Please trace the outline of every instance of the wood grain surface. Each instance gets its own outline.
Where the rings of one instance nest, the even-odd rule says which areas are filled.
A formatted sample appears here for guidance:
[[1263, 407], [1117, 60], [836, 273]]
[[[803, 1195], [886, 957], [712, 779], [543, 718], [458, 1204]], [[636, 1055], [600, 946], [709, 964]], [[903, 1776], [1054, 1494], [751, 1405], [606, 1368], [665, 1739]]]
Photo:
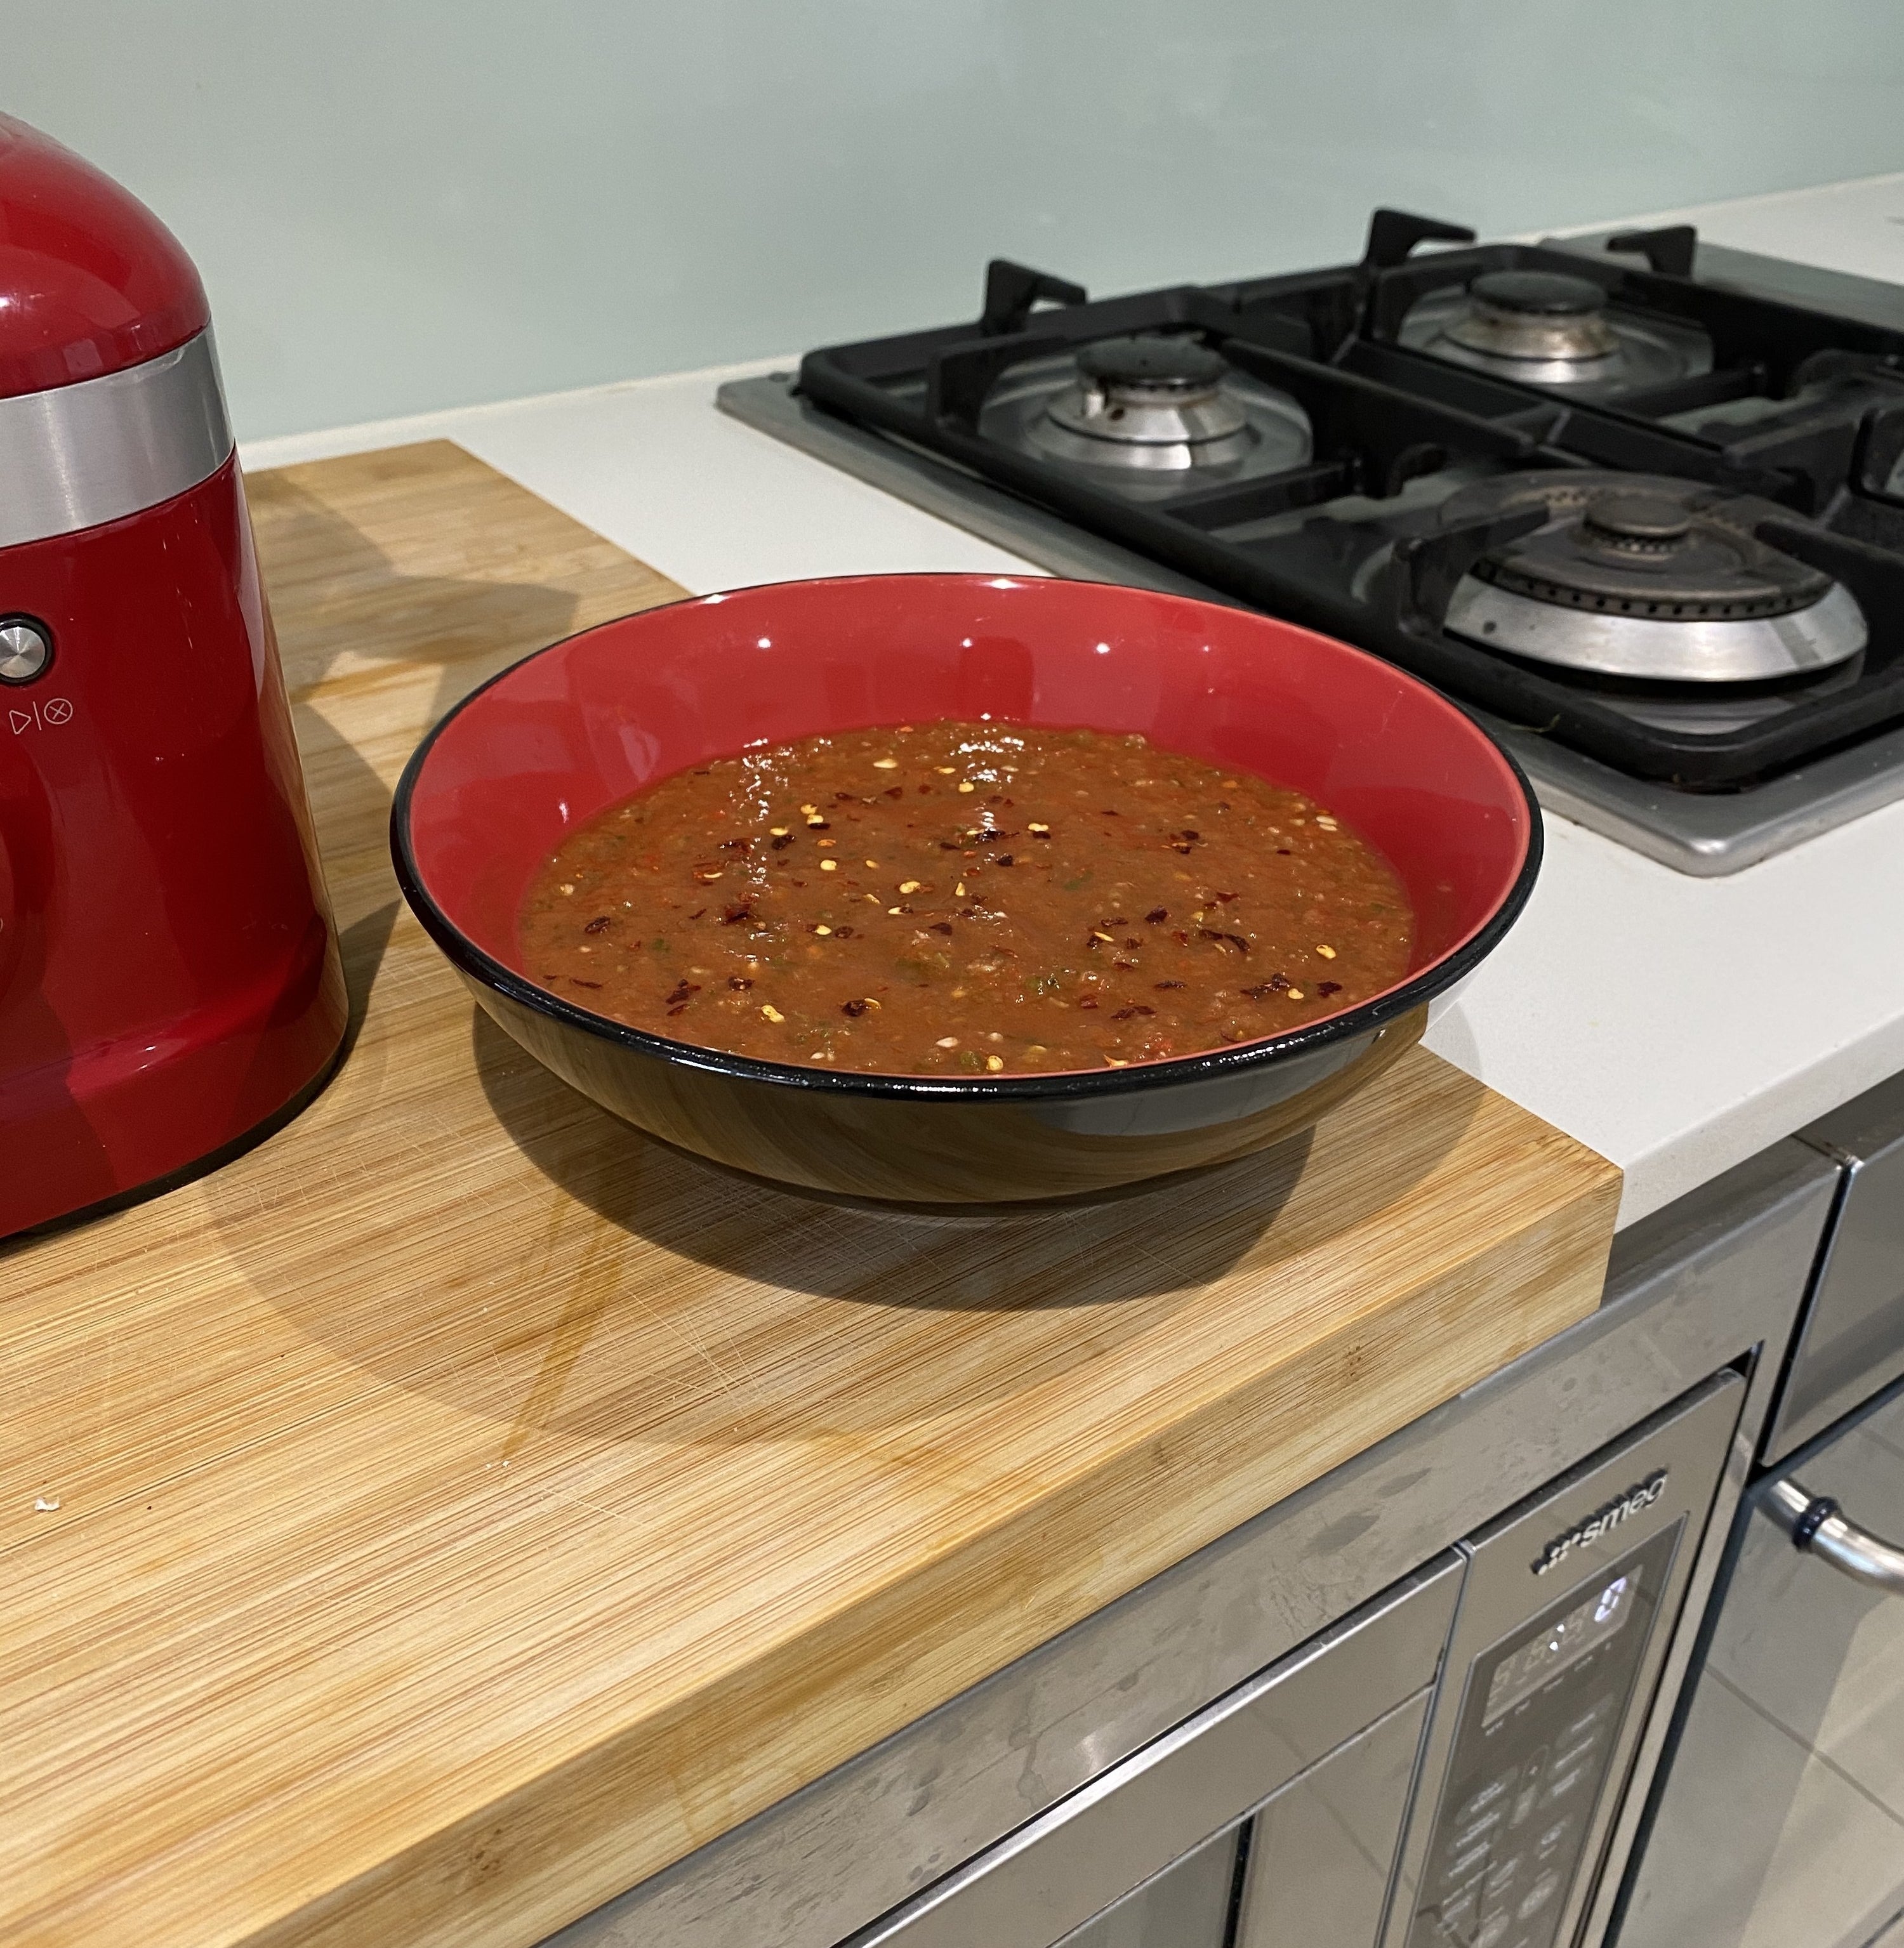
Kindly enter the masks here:
[[1091, 1209], [989, 1221], [871, 1214], [752, 1186], [648, 1143], [550, 1078], [483, 1017], [396, 901], [384, 839], [390, 788], [421, 731], [469, 686], [539, 643], [678, 591], [454, 447], [437, 444], [284, 470], [250, 489], [353, 988], [356, 1038], [336, 1081], [296, 1123], [222, 1171], [122, 1214], [0, 1252], [0, 1943], [150, 1948], [520, 1948], [861, 1749], [1575, 1320], [1597, 1303], [1618, 1190], [1613, 1167], [1418, 1048], [1306, 1137], [1189, 1183]]

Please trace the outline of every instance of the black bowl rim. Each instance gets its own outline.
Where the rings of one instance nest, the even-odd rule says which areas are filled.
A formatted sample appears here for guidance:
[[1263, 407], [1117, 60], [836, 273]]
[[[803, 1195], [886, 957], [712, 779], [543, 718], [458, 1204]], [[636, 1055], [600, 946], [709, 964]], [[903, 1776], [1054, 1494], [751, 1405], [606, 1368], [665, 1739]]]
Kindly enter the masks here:
[[[1020, 1077], [934, 1077], [829, 1069], [749, 1057], [661, 1037], [595, 1013], [544, 989], [494, 958], [461, 932], [427, 890], [411, 848], [408, 811], [422, 770], [439, 736], [476, 699], [530, 662], [581, 638], [635, 619], [710, 600], [812, 584], [874, 582], [994, 582], [997, 578], [971, 572], [921, 572], [809, 578], [757, 584], [688, 596], [591, 625], [530, 652], [467, 693], [430, 728], [407, 761], [393, 798], [390, 826], [393, 864], [399, 889], [425, 930], [458, 971], [512, 1001], [566, 1027], [676, 1066], [769, 1086], [909, 1100], [1033, 1102], [1094, 1098], [1178, 1087], [1250, 1072], [1372, 1033], [1422, 1006], [1462, 979], [1498, 945], [1527, 904], [1544, 855], [1544, 824], [1536, 797], [1519, 763], [1471, 711], [1407, 672], [1384, 665], [1402, 680], [1418, 684], [1473, 727], [1502, 759], [1520, 790], [1528, 817], [1528, 846], [1520, 872], [1495, 910], [1465, 941], [1397, 988], [1339, 1013], [1261, 1041], [1126, 1067]], [[1126, 597], [1135, 591], [1126, 585], [1089, 581], [1080, 585]], [[1339, 647], [1384, 662], [1355, 645], [1324, 636]], [[1024, 575], [1026, 584], [1076, 579]], [[1233, 617], [1233, 606], [1198, 603]], [[1273, 622], [1283, 620], [1257, 610], [1244, 610]], [[1172, 595], [1172, 601], [1197, 603], [1197, 598]]]

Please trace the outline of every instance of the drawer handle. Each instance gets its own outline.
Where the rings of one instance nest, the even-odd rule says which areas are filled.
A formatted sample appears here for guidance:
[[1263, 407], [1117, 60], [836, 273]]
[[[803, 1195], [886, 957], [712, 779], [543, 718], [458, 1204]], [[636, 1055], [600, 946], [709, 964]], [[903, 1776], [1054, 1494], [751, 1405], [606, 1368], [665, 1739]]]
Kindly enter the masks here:
[[1818, 1556], [1856, 1581], [1883, 1591], [1904, 1595], [1904, 1550], [1856, 1526], [1841, 1515], [1835, 1500], [1812, 1495], [1794, 1480], [1774, 1482], [1769, 1494], [1768, 1512], [1791, 1536], [1795, 1546]]

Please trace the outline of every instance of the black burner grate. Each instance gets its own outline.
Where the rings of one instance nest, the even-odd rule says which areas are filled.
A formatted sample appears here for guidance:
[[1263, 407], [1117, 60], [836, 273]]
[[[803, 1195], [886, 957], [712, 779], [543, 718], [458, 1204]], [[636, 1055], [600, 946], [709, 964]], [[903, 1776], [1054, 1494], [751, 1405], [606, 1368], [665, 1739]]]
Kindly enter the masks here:
[[[1690, 275], [1694, 239], [1682, 228], [1619, 238], [1634, 260], [1617, 262], [1544, 247], [1478, 245], [1458, 225], [1379, 211], [1359, 263], [1207, 288], [1188, 285], [1094, 302], [1076, 284], [1002, 260], [989, 267], [981, 317], [974, 323], [814, 351], [802, 361], [799, 387], [809, 403], [905, 442], [1253, 606], [1385, 654], [1456, 696], [1638, 777], [1704, 790], [1747, 785], [1904, 719], [1904, 333], [1701, 283]], [[1528, 516], [1444, 526], [1437, 502], [1474, 479], [1559, 467], [1668, 474], [1760, 497], [1787, 511], [1760, 523], [1760, 538], [1842, 581], [1862, 607], [1871, 636], [1855, 681], [1793, 686], [1749, 723], [1721, 709], [1703, 724], [1694, 707], [1652, 722], [1625, 696], [1492, 653], [1445, 633], [1441, 622], [1461, 575], [1530, 523]], [[1140, 495], [1100, 468], [1051, 458], [987, 430], [986, 404], [1017, 374], [1134, 333], [1182, 337], [1217, 352], [1235, 371], [1296, 402], [1309, 423], [1309, 457], [1281, 471], [1147, 475]], [[1707, 368], [1666, 386], [1586, 403], [1400, 343], [1402, 323], [1422, 299], [1501, 271], [1588, 277], [1605, 293], [1608, 313], [1702, 336]]]

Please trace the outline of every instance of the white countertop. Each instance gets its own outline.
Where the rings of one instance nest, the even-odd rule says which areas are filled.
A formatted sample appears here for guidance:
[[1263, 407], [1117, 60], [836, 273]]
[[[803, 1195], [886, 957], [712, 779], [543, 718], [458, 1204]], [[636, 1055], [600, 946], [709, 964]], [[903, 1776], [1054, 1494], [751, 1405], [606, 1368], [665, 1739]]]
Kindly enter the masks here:
[[[1437, 1053], [1617, 1162], [1626, 1174], [1621, 1224], [1646, 1214], [1904, 1066], [1904, 802], [1726, 879], [1685, 877], [1550, 813], [1546, 863], [1524, 918], [1430, 1030]], [[246, 445], [250, 468], [446, 436], [695, 592], [774, 580], [844, 573], [928, 569], [1040, 572], [1011, 556], [719, 414], [713, 395], [722, 380], [791, 364], [791, 358]], [[1694, 222], [1713, 241], [1904, 284], [1904, 174], [1660, 216]]]

